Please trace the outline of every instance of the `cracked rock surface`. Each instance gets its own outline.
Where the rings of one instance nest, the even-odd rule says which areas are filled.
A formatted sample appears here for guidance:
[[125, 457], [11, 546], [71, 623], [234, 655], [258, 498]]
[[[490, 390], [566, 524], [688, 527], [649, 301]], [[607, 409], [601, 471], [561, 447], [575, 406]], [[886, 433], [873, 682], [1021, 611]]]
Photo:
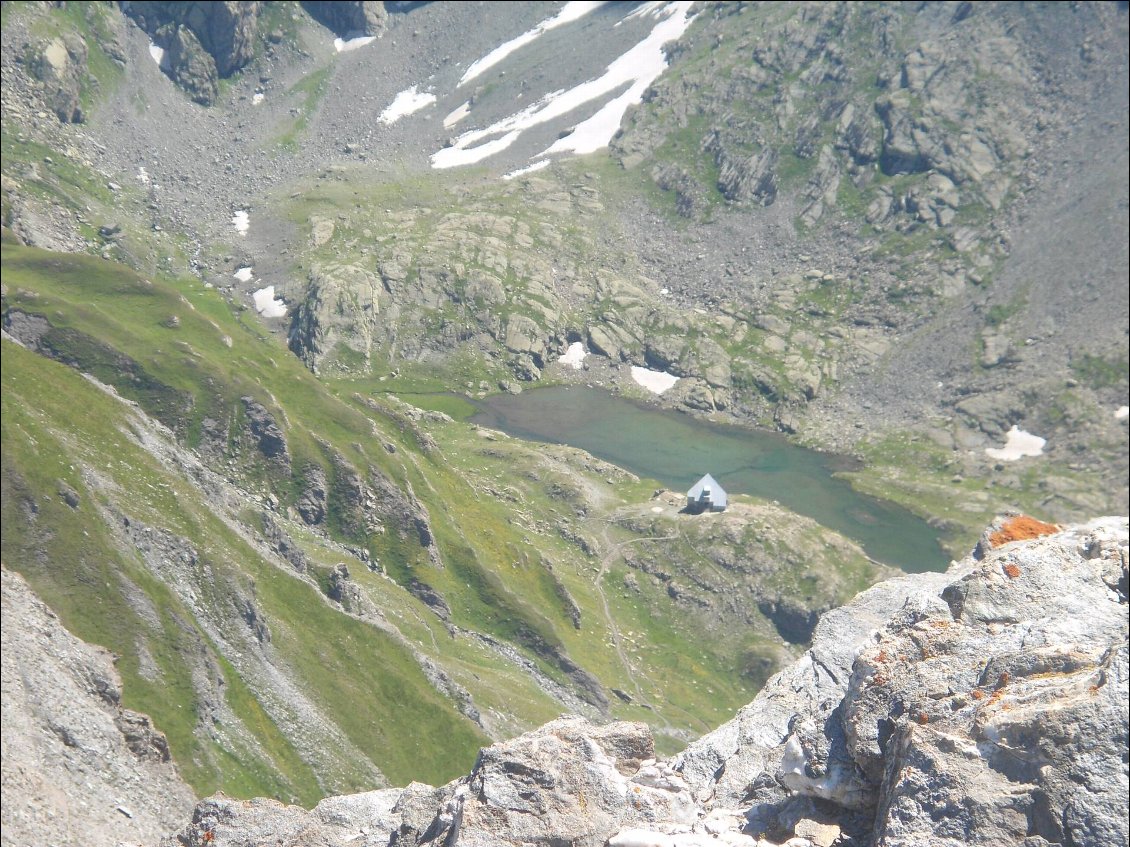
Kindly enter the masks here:
[[148, 717], [121, 707], [121, 682], [108, 651], [84, 643], [65, 630], [57, 617], [36, 597], [20, 575], [2, 569], [3, 706], [2, 719], [3, 795], [23, 798], [23, 802], [3, 804], [3, 844], [79, 844], [102, 847], [141, 842], [151, 843], [189, 815], [195, 797], [172, 765], [165, 736], [153, 727]]

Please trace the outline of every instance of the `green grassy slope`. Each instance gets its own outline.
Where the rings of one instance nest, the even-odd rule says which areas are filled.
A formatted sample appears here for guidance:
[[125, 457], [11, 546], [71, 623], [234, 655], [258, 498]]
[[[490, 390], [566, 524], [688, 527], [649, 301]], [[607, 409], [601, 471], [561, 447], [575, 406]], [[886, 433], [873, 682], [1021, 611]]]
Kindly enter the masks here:
[[[441, 781], [465, 769], [484, 736], [430, 686], [406, 647], [382, 631], [334, 611], [309, 583], [268, 563], [237, 529], [214, 514], [188, 479], [137, 445], [131, 410], [64, 366], [5, 342], [4, 360], [4, 561], [23, 572], [75, 633], [121, 654], [128, 703], [151, 714], [166, 732], [187, 779], [202, 793], [218, 788], [239, 795], [286, 793], [310, 802], [325, 788], [362, 787], [369, 767], [341, 762], [340, 774], [312, 774], [231, 667], [218, 658], [214, 640], [230, 638], [230, 593], [251, 594], [272, 629], [272, 657], [389, 779]], [[304, 411], [305, 430], [293, 430], [292, 444], [315, 455], [314, 438], [369, 437], [364, 418], [327, 395], [304, 370], [266, 340], [239, 327], [219, 298], [199, 288], [192, 304], [172, 284], [152, 283], [119, 266], [81, 256], [60, 256], [5, 244], [6, 306], [48, 315], [54, 326], [46, 338], [58, 356], [106, 381], [193, 444], [205, 415], [232, 416], [241, 392], [257, 390], [267, 368], [281, 367], [291, 372], [270, 382], [280, 395]], [[190, 609], [117, 538], [112, 521], [120, 515], [174, 534], [196, 549], [189, 576], [199, 604]], [[227, 759], [199, 736], [200, 698], [191, 681], [195, 650], [204, 652], [222, 675], [228, 703], [252, 748]], [[284, 496], [290, 485], [249, 462], [242, 477], [251, 484], [276, 485]], [[80, 507], [72, 510], [57, 496], [61, 481], [79, 494]], [[160, 671], [148, 679], [138, 668], [139, 652], [153, 656]], [[141, 591], [150, 619], [145, 621], [124, 596]], [[428, 749], [418, 749], [419, 737], [444, 739]], [[172, 314], [182, 319], [175, 330], [164, 326]], [[234, 339], [230, 351], [221, 338], [226, 332]]]
[[[4, 342], [4, 562], [24, 575], [76, 634], [119, 654], [127, 704], [154, 716], [187, 779], [202, 794], [219, 788], [238, 797], [265, 794], [308, 803], [329, 792], [418, 779], [439, 783], [467, 769], [486, 736], [510, 735], [572, 709], [651, 722], [667, 750], [726, 718], [790, 652], [753, 600], [738, 614], [715, 599], [737, 580], [752, 597], [765, 573], [726, 574], [687, 551], [726, 539], [664, 540], [690, 531], [677, 516], [639, 522], [654, 486], [570, 448], [532, 447], [365, 390], [356, 382], [321, 382], [242, 311], [197, 281], [145, 277], [112, 262], [4, 243], [4, 314], [8, 327], [39, 352]], [[816, 540], [810, 569], [850, 567], [831, 593], [840, 601], [880, 572], [817, 528], [800, 528]], [[285, 432], [288, 462], [270, 460], [249, 435], [245, 397], [256, 398]], [[327, 516], [311, 527], [294, 509], [319, 474], [325, 478]], [[678, 598], [646, 570], [655, 564], [677, 574], [707, 576], [689, 582], [698, 599]], [[280, 527], [303, 566], [281, 557], [268, 526]], [[773, 561], [774, 551], [750, 537], [749, 554]], [[419, 664], [425, 658], [441, 671], [440, 693]], [[441, 616], [421, 601], [430, 594], [442, 598]], [[480, 727], [466, 718], [468, 700], [482, 716]], [[80, 375], [80, 371], [113, 388], [127, 403]]]

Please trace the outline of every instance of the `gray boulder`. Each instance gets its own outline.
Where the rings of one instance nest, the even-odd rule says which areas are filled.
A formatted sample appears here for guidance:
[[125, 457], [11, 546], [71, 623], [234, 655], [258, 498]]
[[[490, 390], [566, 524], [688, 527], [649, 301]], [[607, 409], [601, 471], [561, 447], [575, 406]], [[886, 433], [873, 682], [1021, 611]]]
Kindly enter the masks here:
[[339, 35], [368, 35], [373, 36], [380, 35], [387, 27], [387, 13], [384, 3], [376, 0], [303, 0], [302, 7], [315, 19]]
[[192, 30], [186, 26], [171, 24], [159, 29], [155, 38], [165, 46], [165, 67], [170, 77], [198, 103], [207, 106], [214, 102], [218, 91], [218, 74], [215, 62], [205, 50]]
[[655, 763], [652, 736], [645, 724], [620, 722], [598, 727], [579, 717], [563, 717], [519, 738], [483, 750], [471, 774], [426, 798], [433, 812], [422, 819], [427, 828], [421, 831], [417, 803], [401, 800], [404, 818], [392, 842], [397, 845], [442, 845], [458, 843], [462, 847], [496, 847], [503, 845], [568, 843], [576, 847], [602, 847], [610, 836], [629, 823], [680, 819], [693, 812], [686, 786], [668, 767]]
[[62, 36], [54, 38], [33, 48], [33, 58], [30, 64], [31, 73], [44, 84], [45, 101], [61, 122], [68, 123], [78, 123], [83, 121], [83, 113], [80, 98], [82, 87], [87, 75], [87, 46], [82, 37], [74, 33], [68, 33]]

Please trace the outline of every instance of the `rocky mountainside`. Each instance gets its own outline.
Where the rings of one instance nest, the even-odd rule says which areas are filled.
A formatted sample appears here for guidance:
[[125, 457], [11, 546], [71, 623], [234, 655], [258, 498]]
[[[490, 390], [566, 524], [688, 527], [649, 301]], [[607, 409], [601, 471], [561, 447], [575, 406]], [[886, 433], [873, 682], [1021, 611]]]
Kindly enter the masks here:
[[122, 707], [122, 682], [107, 651], [83, 643], [65, 630], [55, 614], [37, 599], [23, 579], [5, 568], [2, 572], [3, 694], [3, 791], [6, 798], [21, 797], [18, 806], [5, 799], [3, 843], [75, 843], [87, 839], [103, 845], [128, 840], [153, 842], [170, 831], [192, 808], [194, 793], [180, 778], [171, 760], [167, 741], [146, 716]]
[[830, 846], [836, 845], [1115, 844], [1126, 842], [1130, 690], [1127, 614], [1128, 523], [1112, 517], [1061, 530], [1018, 516], [992, 526], [974, 553], [943, 574], [917, 575], [880, 583], [822, 619], [808, 653], [773, 679], [735, 718], [670, 759], [657, 758], [649, 731], [639, 723], [592, 724], [580, 718], [564, 717], [518, 738], [483, 750], [470, 774], [438, 789], [423, 785], [327, 799], [310, 811], [266, 801], [238, 803], [219, 796], [203, 802], [168, 847], [270, 843], [281, 845], [483, 845], [568, 844], [584, 847]]
[[[1065, 523], [1128, 509], [1128, 18], [1125, 4], [891, 3], [285, 3], [4, 3], [0, 60], [3, 379], [3, 551], [6, 605], [65, 654], [74, 723], [44, 694], [38, 647], [6, 629], [3, 839], [114, 844], [113, 821], [146, 840], [186, 801], [169, 765], [197, 797], [225, 794], [201, 819], [269, 808], [335, 844], [362, 814], [372, 838], [414, 843], [448, 837], [459, 808], [472, 823], [556, 803], [509, 778], [544, 749], [558, 750], [579, 809], [592, 811], [591, 837], [666, 843], [658, 826], [746, 827], [726, 810], [765, 807], [747, 822], [777, 840], [794, 831], [786, 789], [836, 807], [806, 816], [854, 836], [905, 805], [906, 788], [884, 782], [889, 740], [819, 735], [848, 687], [853, 625], [829, 611], [890, 574], [850, 540], [770, 501], [738, 496], [724, 515], [682, 515], [679, 496], [574, 448], [529, 444], [470, 422], [474, 400], [555, 383], [594, 385], [698, 416], [775, 428], [808, 445], [852, 455], [841, 474], [861, 491], [905, 505], [937, 527], [949, 552], [963, 554], [995, 515], [1018, 511]], [[837, 626], [843, 643], [823, 688], [809, 728], [724, 729], [677, 759], [663, 760], [727, 718], [773, 675]], [[1021, 767], [1008, 821], [1026, 814], [1032, 839], [1071, 832], [1076, 799]], [[932, 730], [973, 714], [942, 690], [925, 705], [886, 688], [849, 708], [892, 729], [914, 705]], [[745, 797], [723, 778], [752, 768], [725, 740], [735, 735], [777, 775], [789, 732], [800, 774]], [[93, 810], [82, 832], [68, 791], [45, 798], [22, 753], [52, 757], [55, 776]], [[632, 376], [640, 366], [679, 380], [659, 396]], [[151, 770], [168, 805], [129, 794]], [[85, 756], [97, 746], [117, 763], [98, 779]], [[494, 741], [471, 782], [449, 783]], [[859, 775], [814, 785], [850, 758]], [[565, 712], [579, 716], [507, 745]], [[978, 731], [954, 724], [963, 751]], [[1026, 456], [1002, 447], [1028, 435]]]
[[[1082, 7], [1045, 17], [1007, 6], [935, 3], [918, 9], [828, 4], [809, 6], [782, 4], [765, 11], [739, 5], [715, 7], [679, 44], [678, 58], [613, 144], [623, 166], [643, 170], [671, 195], [681, 216], [724, 221], [717, 209], [749, 208], [737, 224], [725, 221], [724, 232], [744, 230], [746, 238], [708, 263], [682, 261], [682, 285], [705, 288], [717, 297], [743, 296], [760, 312], [796, 291], [786, 277], [799, 252], [836, 280], [830, 287], [851, 287], [828, 323], [892, 327], [902, 339], [877, 360], [858, 362], [838, 353], [841, 389], [815, 398], [818, 409], [829, 396], [837, 427], [846, 415], [845, 392], [897, 416], [918, 416], [926, 406], [956, 410], [949, 436], [962, 445], [1021, 418], [1019, 394], [1042, 382], [1059, 367], [1078, 372], [1084, 355], [1103, 357], [1125, 345], [1125, 320], [1105, 321], [1105, 310], [1125, 311], [1122, 295], [1072, 278], [1065, 261], [1085, 268], [1088, 281], [1118, 278], [1125, 263], [1123, 240], [1114, 234], [1124, 215], [1125, 200], [1098, 187], [1103, 182], [1121, 183], [1126, 172], [1123, 75], [1126, 15], [1114, 7]], [[710, 225], [695, 234], [713, 247]], [[1081, 298], [1068, 304], [1063, 298], [1068, 290]]]
[[[132, 4], [126, 20], [101, 7], [8, 16], [4, 101], [9, 129], [5, 198], [9, 226], [28, 244], [103, 253], [135, 267], [195, 274], [246, 307], [269, 285], [287, 314], [264, 319], [308, 365], [334, 378], [395, 376], [412, 389], [422, 375], [458, 386], [572, 378], [638, 392], [628, 365], [659, 368], [683, 379], [658, 402], [789, 431], [808, 443], [866, 459], [855, 484], [918, 509], [943, 526], [959, 551], [995, 512], [1014, 506], [1062, 521], [1127, 509], [1126, 418], [1118, 415], [1127, 390], [1126, 162], [1127, 14], [1117, 3], [1041, 7], [1038, 15], [1006, 4], [859, 7], [849, 4], [606, 6], [561, 17], [559, 4], [532, 4], [487, 14], [465, 4], [400, 5], [356, 30], [380, 35], [347, 43], [316, 21], [319, 4], [228, 4], [215, 21], [170, 21], [162, 3]], [[564, 88], [570, 95], [682, 13], [690, 25], [664, 48], [670, 65], [631, 110], [610, 151], [577, 158], [537, 156], [587, 123], [600, 99], [557, 116], [541, 107]], [[217, 78], [244, 62], [208, 109], [191, 102], [153, 59], [150, 38], [171, 24], [248, 47], [215, 60]], [[1038, 483], [1017, 463], [992, 458], [1014, 425], [1045, 439]], [[36, 117], [63, 90], [91, 114], [78, 127]], [[501, 150], [468, 166], [438, 166], [440, 153], [471, 153], [481, 137]], [[591, 353], [584, 372], [545, 370], [577, 340]], [[525, 42], [536, 41], [476, 68], [503, 41]], [[230, 223], [237, 210], [253, 221], [242, 235]], [[375, 4], [337, 4], [369, 18]], [[43, 146], [70, 154], [42, 163]]]
[[[151, 716], [182, 776], [198, 795], [266, 796], [312, 805], [323, 796], [419, 778], [438, 784], [469, 768], [480, 745], [525, 731], [562, 712], [650, 722], [661, 750], [671, 751], [714, 725], [801, 648], [819, 615], [890, 571], [867, 559], [856, 544], [772, 503], [742, 499], [728, 513], [703, 520], [680, 513], [681, 499], [574, 448], [531, 445], [409, 405], [388, 394], [332, 390], [214, 291], [194, 280], [149, 279], [112, 261], [27, 247], [4, 243], [3, 561], [22, 576], [72, 633], [117, 655], [124, 707]], [[9, 670], [17, 677], [35, 656], [16, 649]], [[5, 816], [22, 808], [6, 793]]]

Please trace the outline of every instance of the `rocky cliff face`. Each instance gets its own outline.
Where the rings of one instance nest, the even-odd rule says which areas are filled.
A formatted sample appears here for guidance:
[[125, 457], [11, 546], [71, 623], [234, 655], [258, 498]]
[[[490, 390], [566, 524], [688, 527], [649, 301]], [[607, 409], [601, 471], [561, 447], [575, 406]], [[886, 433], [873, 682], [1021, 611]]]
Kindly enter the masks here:
[[241, 804], [218, 796], [198, 805], [192, 822], [165, 847], [249, 844], [267, 840], [280, 845], [573, 845], [579, 847], [702, 847], [706, 845], [811, 845], [1114, 844], [1127, 842], [1128, 730], [1127, 518], [1106, 518], [1047, 535], [1017, 542], [1011, 538], [1034, 534], [1021, 518], [997, 523], [974, 552], [944, 574], [907, 576], [881, 583], [822, 619], [808, 654], [774, 678], [735, 718], [670, 760], [657, 760], [647, 727], [625, 722], [598, 727], [578, 718], [565, 718], [483, 751], [471, 774], [439, 788], [421, 785], [325, 800], [310, 812], [264, 800]]
[[[165, 736], [154, 728], [147, 716], [121, 707], [122, 685], [107, 651], [87, 645], [66, 631], [55, 615], [30, 591], [24, 579], [4, 568], [2, 572], [3, 624], [3, 796], [3, 844], [87, 844], [98, 847], [158, 838], [192, 809], [193, 795], [172, 764]], [[9, 803], [16, 796], [28, 802]]]
[[377, 0], [349, 0], [345, 2], [335, 2], [331, 0], [303, 0], [302, 7], [313, 17], [341, 36], [372, 36], [381, 35], [387, 24], [387, 14], [384, 3]]
[[262, 2], [161, 2], [157, 0], [142, 0], [142, 2], [122, 3], [123, 9], [161, 47], [167, 51], [165, 71], [201, 105], [211, 105], [215, 100], [219, 78], [229, 77], [249, 63], [255, 52], [259, 17], [263, 7]]

